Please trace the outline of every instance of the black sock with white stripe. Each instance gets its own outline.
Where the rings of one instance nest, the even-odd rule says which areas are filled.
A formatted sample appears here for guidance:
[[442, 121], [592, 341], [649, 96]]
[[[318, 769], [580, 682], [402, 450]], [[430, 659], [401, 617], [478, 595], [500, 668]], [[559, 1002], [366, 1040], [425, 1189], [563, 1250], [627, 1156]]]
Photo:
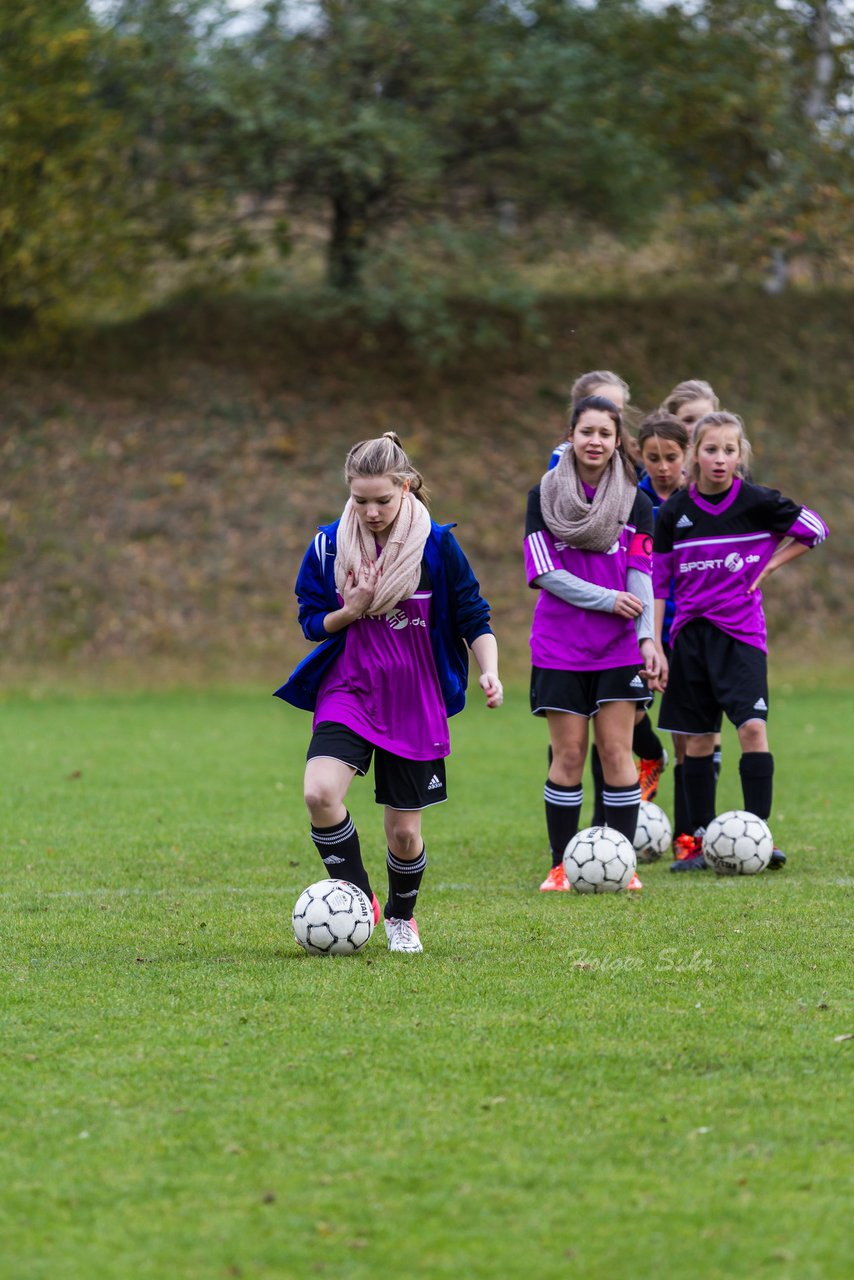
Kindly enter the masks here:
[[359, 837], [351, 816], [348, 811], [343, 821], [333, 827], [321, 828], [311, 827], [311, 835], [330, 878], [342, 879], [354, 884], [364, 892], [370, 901], [373, 895], [368, 877], [362, 861]]
[[770, 816], [772, 804], [774, 761], [771, 752], [747, 752], [741, 755], [739, 767], [745, 809], [766, 821]]
[[713, 751], [712, 756], [714, 767], [715, 781], [717, 782], [720, 776], [722, 765], [722, 752], [720, 746], [716, 746]]
[[610, 786], [606, 783], [603, 792], [603, 800], [606, 825], [610, 826], [623, 834], [633, 843], [637, 825], [640, 801], [640, 786], [636, 783], [623, 787]]
[[544, 790], [545, 806], [547, 830], [553, 866], [561, 865], [566, 846], [577, 833], [583, 796], [582, 784], [567, 787], [547, 779]]
[[422, 844], [422, 851], [418, 858], [413, 861], [406, 861], [398, 858], [387, 849], [387, 868], [389, 892], [388, 899], [384, 909], [384, 917], [410, 920], [414, 913], [416, 899], [426, 866], [426, 846]]

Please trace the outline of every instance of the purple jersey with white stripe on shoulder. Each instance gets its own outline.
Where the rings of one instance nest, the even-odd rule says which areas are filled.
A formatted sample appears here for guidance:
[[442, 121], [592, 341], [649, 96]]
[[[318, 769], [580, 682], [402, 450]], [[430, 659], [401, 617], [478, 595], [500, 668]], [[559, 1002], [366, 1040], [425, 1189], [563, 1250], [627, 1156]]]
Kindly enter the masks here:
[[730, 636], [767, 652], [767, 637], [761, 590], [749, 593], [748, 588], [765, 568], [783, 539], [788, 537], [813, 548], [827, 537], [827, 527], [816, 513], [773, 490], [736, 478], [728, 491], [718, 501], [700, 494], [694, 484], [673, 494], [659, 510], [654, 539], [653, 587], [656, 599], [668, 597], [671, 578], [674, 582], [676, 611], [671, 630], [671, 642], [686, 623], [696, 618], [704, 618]]
[[[642, 663], [634, 621], [615, 614], [579, 608], [562, 600], [547, 590], [540, 590], [535, 604], [530, 640], [532, 663], [536, 667], [573, 671], [596, 671]], [[538, 484], [529, 493], [526, 521], [525, 562], [528, 584], [532, 585], [540, 575], [553, 570], [565, 570], [586, 581], [607, 589], [625, 591], [630, 567], [650, 574], [653, 521], [651, 504], [647, 496], [638, 492], [628, 520], [612, 547], [603, 553], [575, 548], [556, 538], [545, 525], [540, 504], [540, 488]], [[585, 488], [589, 498], [594, 492]]]

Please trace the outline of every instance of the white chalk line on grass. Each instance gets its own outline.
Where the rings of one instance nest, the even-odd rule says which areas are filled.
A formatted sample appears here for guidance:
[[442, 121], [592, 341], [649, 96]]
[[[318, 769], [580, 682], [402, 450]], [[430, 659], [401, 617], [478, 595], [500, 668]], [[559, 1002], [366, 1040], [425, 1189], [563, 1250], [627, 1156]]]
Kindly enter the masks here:
[[[0, 891], [0, 900], [12, 901], [24, 898], [71, 900], [110, 897], [114, 898], [137, 897], [147, 897], [165, 899], [179, 899], [191, 896], [210, 896], [223, 895], [246, 896], [279, 896], [300, 893], [305, 886], [295, 882], [294, 886], [270, 887], [219, 886], [213, 887], [190, 886], [171, 889], [125, 888], [113, 888], [54, 890], [23, 889], [16, 891]], [[477, 892], [482, 890], [482, 885], [454, 883], [431, 884], [431, 889], [435, 891]]]

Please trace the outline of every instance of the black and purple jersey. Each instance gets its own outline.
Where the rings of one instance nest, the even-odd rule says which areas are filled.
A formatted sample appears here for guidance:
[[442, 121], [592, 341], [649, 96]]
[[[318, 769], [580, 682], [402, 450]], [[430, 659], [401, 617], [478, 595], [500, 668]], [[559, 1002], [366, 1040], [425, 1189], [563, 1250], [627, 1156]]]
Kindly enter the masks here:
[[671, 642], [685, 624], [695, 618], [705, 618], [727, 634], [767, 652], [766, 627], [760, 590], [748, 594], [748, 589], [768, 563], [784, 537], [791, 538], [812, 548], [825, 539], [828, 529], [816, 513], [791, 501], [774, 490], [736, 478], [728, 491], [717, 499], [701, 495], [694, 485], [677, 491], [659, 509], [654, 538], [653, 581], [655, 598], [666, 599], [674, 582], [676, 611], [671, 630]]
[[[598, 671], [642, 663], [634, 620], [614, 614], [579, 608], [566, 602], [547, 590], [540, 590], [535, 606], [530, 639], [532, 662], [535, 667], [572, 671]], [[627, 574], [630, 567], [650, 574], [653, 524], [652, 508], [647, 494], [637, 493], [628, 521], [611, 547], [606, 553], [577, 549], [556, 538], [545, 526], [540, 503], [540, 488], [538, 484], [529, 493], [526, 521], [525, 564], [529, 586], [542, 574], [561, 569], [597, 586], [617, 591], [627, 591]]]

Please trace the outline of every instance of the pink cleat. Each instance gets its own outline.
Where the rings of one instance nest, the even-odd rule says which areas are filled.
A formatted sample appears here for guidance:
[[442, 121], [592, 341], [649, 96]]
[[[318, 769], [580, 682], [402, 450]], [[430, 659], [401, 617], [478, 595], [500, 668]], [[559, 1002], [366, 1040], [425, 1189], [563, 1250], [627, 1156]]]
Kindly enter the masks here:
[[627, 891], [637, 891], [642, 890], [643, 886], [636, 872], [635, 872], [627, 887]]
[[545, 892], [550, 891], [558, 891], [567, 892], [571, 890], [571, 886], [568, 880], [562, 863], [551, 868], [546, 878], [539, 887], [541, 891]]

